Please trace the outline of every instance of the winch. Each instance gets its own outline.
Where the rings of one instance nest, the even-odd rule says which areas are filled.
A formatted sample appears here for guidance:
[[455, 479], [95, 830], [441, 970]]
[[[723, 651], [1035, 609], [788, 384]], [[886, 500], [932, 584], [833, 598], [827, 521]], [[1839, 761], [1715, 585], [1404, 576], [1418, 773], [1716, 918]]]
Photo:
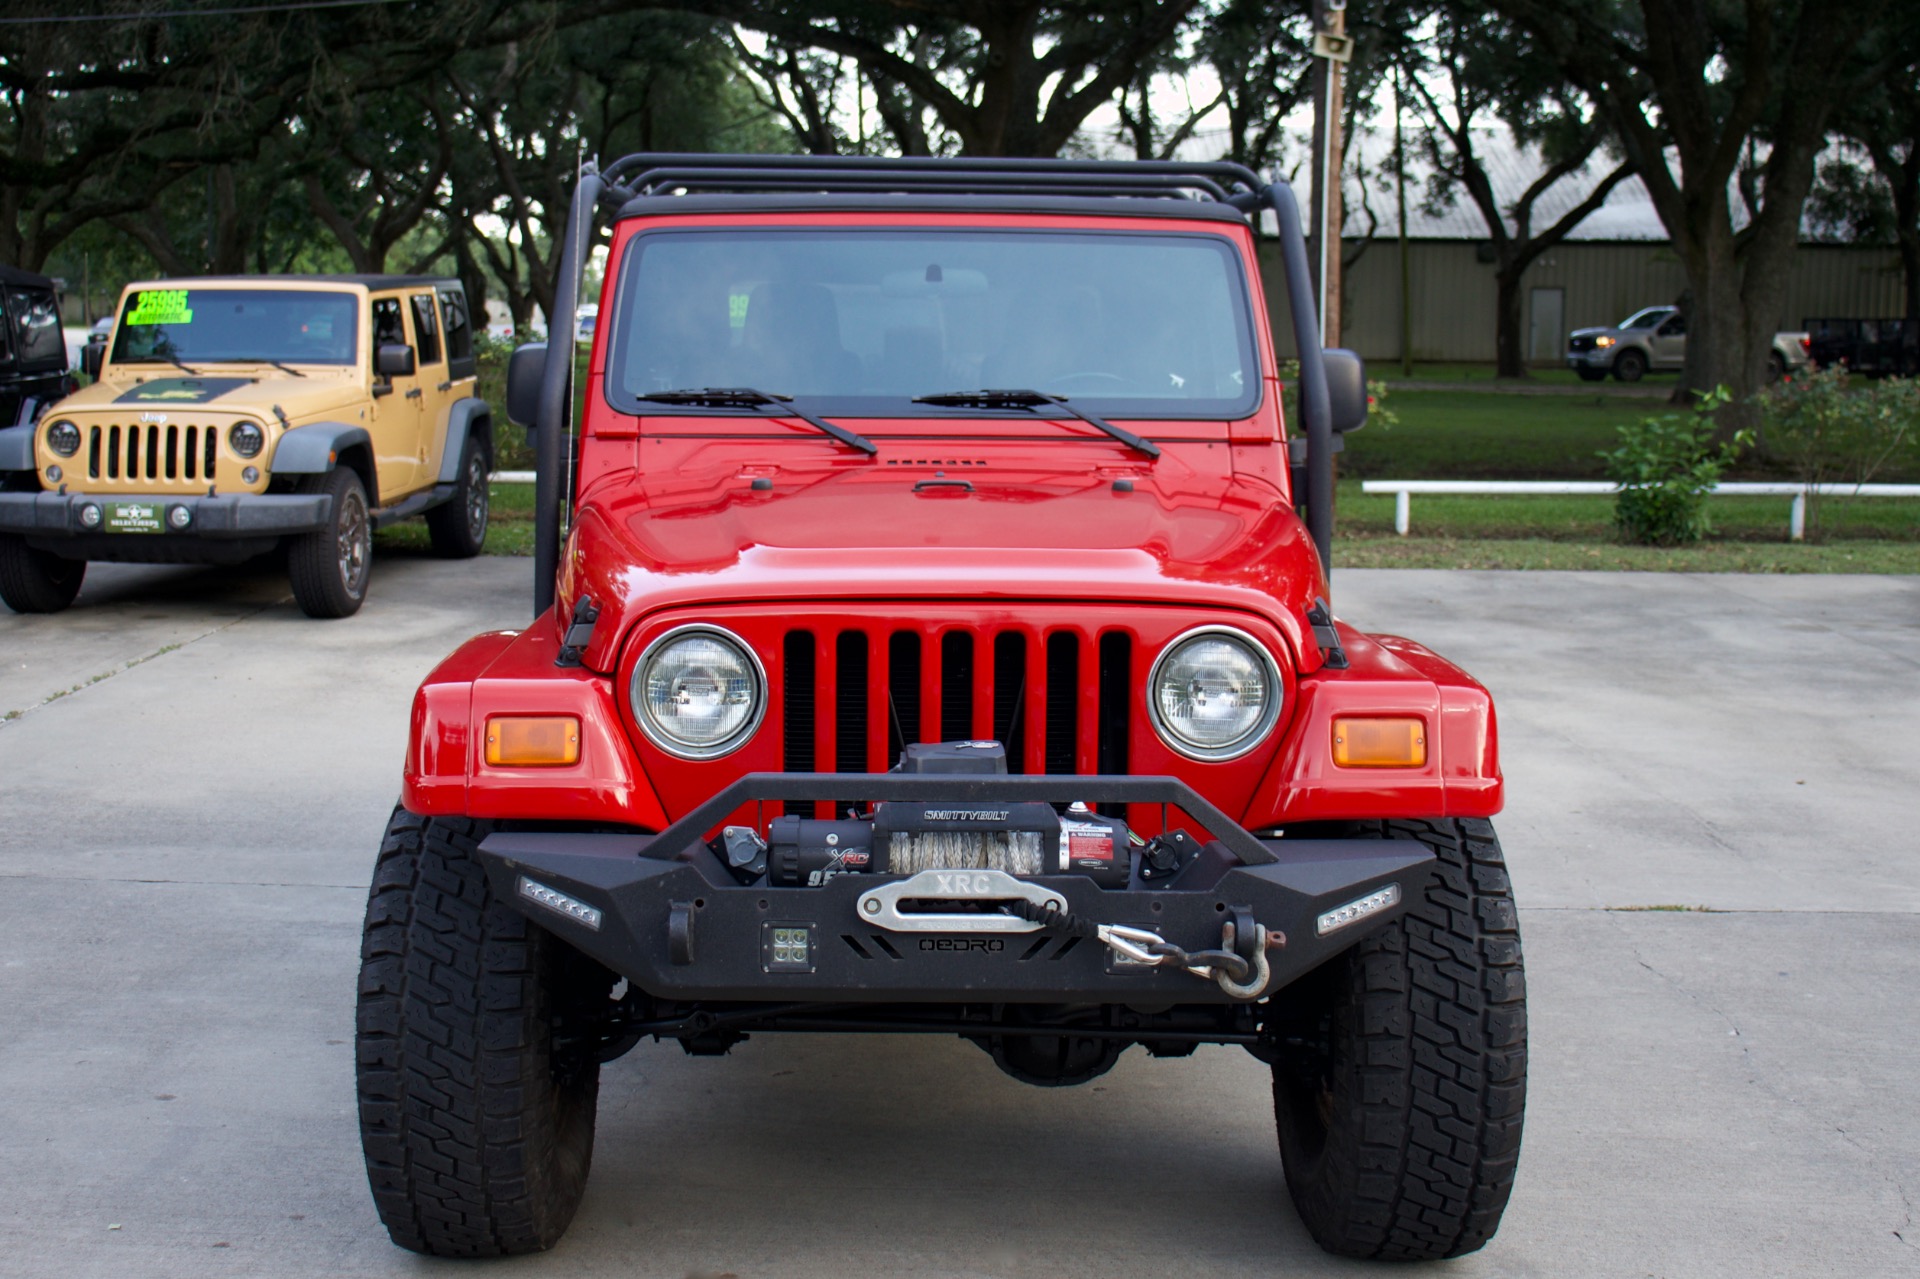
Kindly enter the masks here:
[[[1132, 876], [1135, 844], [1143, 843], [1118, 816], [1094, 812], [1078, 802], [1062, 813], [1046, 802], [995, 802], [990, 799], [972, 802], [876, 803], [870, 815], [824, 820], [789, 814], [771, 820], [765, 845], [747, 828], [729, 827], [715, 847], [743, 879], [756, 880], [763, 865], [769, 883], [775, 886], [816, 886], [845, 873], [912, 875], [930, 869], [993, 869], [1015, 876], [1081, 874], [1104, 887], [1124, 888]], [[914, 774], [1006, 775], [1005, 746], [989, 740], [907, 745], [894, 772]]]

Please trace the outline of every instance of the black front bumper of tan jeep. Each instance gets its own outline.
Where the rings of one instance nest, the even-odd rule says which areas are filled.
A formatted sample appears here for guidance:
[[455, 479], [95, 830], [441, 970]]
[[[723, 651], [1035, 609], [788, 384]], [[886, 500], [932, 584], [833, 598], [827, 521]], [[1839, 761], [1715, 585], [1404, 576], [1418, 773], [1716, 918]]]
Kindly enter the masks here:
[[[275, 494], [182, 495], [154, 497], [69, 493], [0, 493], [0, 532], [22, 536], [31, 547], [70, 559], [149, 563], [238, 563], [271, 550], [281, 537], [326, 529], [332, 514], [327, 494]], [[115, 531], [109, 527], [121, 507], [152, 508], [136, 531]]]
[[[1280, 990], [1420, 898], [1432, 870], [1432, 852], [1416, 841], [1343, 839], [1257, 839], [1177, 779], [1152, 777], [752, 774], [736, 782], [658, 835], [503, 830], [486, 837], [479, 851], [497, 896], [656, 998], [689, 1001], [1116, 1003], [1141, 1005], [1231, 1002], [1223, 983], [1182, 966], [1141, 963], [1086, 933], [1086, 926], [1119, 925], [1153, 935], [1188, 952], [1234, 947], [1223, 926], [1241, 920], [1240, 950], [1249, 951], [1248, 919], [1265, 928], [1265, 981], [1246, 999]], [[843, 873], [811, 888], [742, 884], [703, 840], [740, 806], [775, 801], [1008, 803], [1033, 800], [1165, 805], [1185, 812], [1214, 839], [1169, 880], [1109, 889], [1078, 873], [992, 880], [964, 871], [915, 877]], [[994, 899], [1015, 893], [1054, 902], [1053, 926], [1008, 917]], [[894, 910], [893, 900], [910, 881], [915, 902], [931, 919]], [[1080, 936], [1057, 922], [1068, 918], [1082, 926]]]

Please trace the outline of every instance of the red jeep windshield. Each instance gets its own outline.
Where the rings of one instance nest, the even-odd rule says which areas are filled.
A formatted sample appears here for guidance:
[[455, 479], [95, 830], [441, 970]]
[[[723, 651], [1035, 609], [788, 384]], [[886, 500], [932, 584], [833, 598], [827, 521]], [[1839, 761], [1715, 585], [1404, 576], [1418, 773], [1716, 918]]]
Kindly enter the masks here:
[[1239, 418], [1251, 413], [1260, 391], [1247, 291], [1238, 253], [1226, 238], [1198, 233], [845, 229], [788, 231], [709, 229], [650, 232], [635, 237], [625, 255], [608, 339], [607, 396], [615, 409], [632, 414], [682, 411], [643, 400], [648, 394], [711, 387], [746, 387], [797, 399], [811, 410], [845, 416], [894, 417], [953, 411], [913, 405], [913, 397], [993, 388], [1055, 393], [1101, 415], [1138, 418]]

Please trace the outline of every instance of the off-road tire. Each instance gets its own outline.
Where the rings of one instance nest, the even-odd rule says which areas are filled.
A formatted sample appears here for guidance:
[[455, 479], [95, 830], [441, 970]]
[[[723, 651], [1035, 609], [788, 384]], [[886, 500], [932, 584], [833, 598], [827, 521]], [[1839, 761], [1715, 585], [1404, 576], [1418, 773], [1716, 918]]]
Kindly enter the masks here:
[[397, 807], [390, 821], [376, 865], [364, 930], [358, 998], [356, 1077], [363, 1148], [374, 1201], [394, 1243], [418, 1253], [450, 1257], [517, 1255], [548, 1249], [562, 1236], [580, 1203], [590, 1167], [599, 1080], [598, 1054], [556, 1044], [555, 1023], [576, 998], [606, 995], [611, 975], [494, 898], [474, 851], [489, 828], [470, 819], [424, 818]]
[[322, 619], [344, 618], [358, 612], [365, 599], [370, 578], [372, 525], [365, 489], [357, 473], [340, 466], [322, 476], [312, 477], [300, 486], [303, 493], [328, 495], [328, 527], [289, 539], [288, 568], [295, 601], [307, 616]]
[[1496, 1231], [1513, 1185], [1521, 1140], [1526, 1060], [1525, 992], [1520, 940], [1507, 871], [1492, 826], [1483, 820], [1366, 823], [1356, 835], [1419, 840], [1435, 850], [1437, 865], [1429, 885], [1414, 892], [1405, 914], [1326, 965], [1288, 996], [1295, 1047], [1274, 1061], [1274, 1105], [1289, 1192], [1312, 1237], [1328, 1252], [1358, 1258], [1415, 1261], [1456, 1257], [1482, 1247]]
[[1576, 371], [1579, 378], [1585, 382], [1596, 382], [1603, 381], [1607, 375], [1606, 370], [1584, 367], [1577, 367]]
[[69, 559], [31, 548], [17, 535], [0, 533], [0, 598], [17, 614], [47, 614], [62, 611], [72, 603], [81, 588], [86, 568], [86, 561]]
[[1644, 377], [1649, 367], [1647, 358], [1637, 350], [1630, 349], [1621, 353], [1615, 360], [1612, 367], [1613, 377], [1624, 383], [1636, 383]]
[[471, 558], [481, 554], [486, 539], [489, 511], [489, 461], [485, 447], [479, 440], [469, 437], [464, 445], [454, 494], [448, 501], [427, 512], [426, 521], [433, 550], [442, 558]]

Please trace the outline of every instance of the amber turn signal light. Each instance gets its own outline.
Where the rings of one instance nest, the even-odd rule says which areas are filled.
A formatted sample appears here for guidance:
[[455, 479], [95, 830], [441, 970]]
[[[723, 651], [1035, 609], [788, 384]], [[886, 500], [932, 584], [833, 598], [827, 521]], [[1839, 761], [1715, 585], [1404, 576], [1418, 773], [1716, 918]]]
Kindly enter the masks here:
[[578, 718], [573, 716], [555, 716], [533, 717], [499, 716], [487, 721], [485, 752], [486, 763], [495, 766], [563, 766], [577, 763], [580, 757], [580, 727]]
[[1336, 718], [1333, 724], [1333, 762], [1340, 767], [1422, 767], [1427, 761], [1426, 731], [1422, 720], [1414, 717], [1391, 717], [1387, 718]]

